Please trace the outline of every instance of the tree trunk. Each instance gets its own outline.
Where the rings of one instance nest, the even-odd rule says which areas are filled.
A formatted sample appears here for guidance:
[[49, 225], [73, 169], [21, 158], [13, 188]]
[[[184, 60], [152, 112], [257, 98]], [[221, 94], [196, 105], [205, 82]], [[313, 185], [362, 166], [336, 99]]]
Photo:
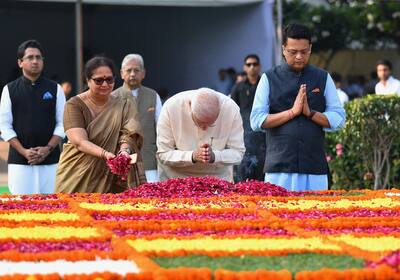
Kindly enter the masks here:
[[378, 157], [379, 157], [377, 149], [373, 149], [373, 164], [372, 169], [374, 176], [374, 190], [377, 190], [379, 184], [380, 176], [378, 169], [379, 164], [379, 160]]
[[374, 174], [374, 190], [378, 190], [378, 188], [380, 184], [380, 172], [378, 172]]
[[390, 162], [390, 157], [388, 157], [390, 156], [386, 157], [386, 173], [383, 185], [383, 187], [385, 190], [388, 186], [388, 182], [389, 183], [391, 167]]

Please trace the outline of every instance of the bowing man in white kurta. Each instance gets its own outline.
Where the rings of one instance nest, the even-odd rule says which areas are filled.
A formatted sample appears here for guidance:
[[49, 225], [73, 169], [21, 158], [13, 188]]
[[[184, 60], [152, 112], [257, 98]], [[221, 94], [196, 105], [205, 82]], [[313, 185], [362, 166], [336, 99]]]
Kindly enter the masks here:
[[194, 176], [214, 176], [233, 182], [233, 165], [240, 163], [245, 151], [243, 136], [243, 128], [240, 109], [234, 101], [223, 94], [207, 88], [202, 89], [185, 91], [175, 95], [166, 101], [161, 111], [157, 126], [157, 151], [159, 178], [163, 180], [174, 178]]

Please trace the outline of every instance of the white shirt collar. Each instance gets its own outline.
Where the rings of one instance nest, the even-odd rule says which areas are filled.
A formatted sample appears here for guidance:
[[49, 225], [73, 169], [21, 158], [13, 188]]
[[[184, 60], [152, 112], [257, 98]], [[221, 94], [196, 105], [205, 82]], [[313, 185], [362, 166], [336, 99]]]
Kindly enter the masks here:
[[139, 92], [139, 88], [135, 88], [137, 89], [134, 89], [131, 91], [133, 96], [136, 97], [137, 97]]

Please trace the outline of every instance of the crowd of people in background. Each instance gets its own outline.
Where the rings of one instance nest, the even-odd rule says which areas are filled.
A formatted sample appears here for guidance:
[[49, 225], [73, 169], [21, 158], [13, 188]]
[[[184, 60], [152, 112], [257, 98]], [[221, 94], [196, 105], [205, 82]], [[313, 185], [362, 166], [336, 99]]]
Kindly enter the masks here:
[[[189, 90], [170, 96], [167, 89], [155, 90], [143, 85], [146, 74], [143, 57], [138, 54], [126, 54], [118, 71], [111, 59], [103, 56], [95, 56], [86, 63], [84, 72], [87, 89], [80, 93], [74, 93], [71, 82], [65, 81], [59, 84], [43, 76], [44, 50], [37, 40], [28, 40], [20, 45], [17, 52], [17, 62], [23, 74], [3, 87], [0, 106], [0, 129], [2, 138], [10, 143], [8, 165], [9, 189], [14, 194], [66, 192], [119, 192], [146, 182], [156, 182], [172, 178], [209, 175], [236, 182], [254, 179], [273, 183], [291, 190], [311, 190], [328, 189], [328, 171], [324, 148], [325, 132], [336, 131], [344, 126], [346, 119], [344, 104], [353, 99], [370, 94], [400, 94], [400, 81], [392, 76], [392, 63], [387, 60], [379, 60], [368, 82], [361, 76], [349, 76], [345, 81], [339, 72], [329, 73], [308, 63], [311, 53], [311, 31], [302, 24], [290, 24], [284, 29], [282, 51], [285, 61], [263, 73], [261, 61], [257, 53], [244, 56], [242, 69], [239, 73], [232, 67], [218, 70], [218, 81], [214, 87]], [[127, 156], [137, 155], [132, 163], [126, 186], [119, 184], [104, 162], [123, 154]], [[119, 75], [124, 85], [115, 89], [115, 81]]]
[[[377, 61], [375, 70], [370, 72], [370, 76], [367, 78], [363, 75], [349, 75], [345, 78], [339, 72], [331, 72], [331, 75], [337, 86], [340, 98], [343, 104], [356, 98], [360, 98], [368, 95], [375, 94], [391, 94], [395, 93], [400, 95], [400, 87], [398, 84], [399, 80], [392, 76], [392, 63], [386, 59]], [[231, 93], [235, 85], [245, 80], [247, 75], [245, 71], [236, 71], [233, 67], [225, 68], [221, 68], [218, 73], [227, 73], [228, 69], [231, 73], [235, 73], [235, 75], [219, 74], [218, 77], [219, 82], [221, 75], [226, 81], [225, 86], [230, 85], [224, 92]], [[218, 90], [219, 86], [215, 86], [216, 90]]]

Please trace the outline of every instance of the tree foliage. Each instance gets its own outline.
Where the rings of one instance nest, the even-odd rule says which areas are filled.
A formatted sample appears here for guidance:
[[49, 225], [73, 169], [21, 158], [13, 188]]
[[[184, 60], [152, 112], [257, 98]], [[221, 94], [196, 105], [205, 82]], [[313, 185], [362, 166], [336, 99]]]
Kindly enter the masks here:
[[395, 48], [400, 46], [400, 1], [396, 0], [326, 0], [331, 7], [338, 8], [346, 8], [353, 16], [353, 22], [352, 27], [353, 29], [357, 28], [358, 30], [355, 34], [355, 40], [359, 40], [364, 47], [373, 48]]
[[366, 48], [370, 49], [397, 48], [400, 44], [400, 0], [393, 1], [387, 0], [383, 1], [359, 0], [326, 0], [325, 5], [312, 5], [301, 0], [283, 0], [283, 24], [286, 25], [292, 22], [300, 22], [306, 25], [312, 30], [313, 34], [312, 40], [314, 53], [318, 54], [323, 61], [323, 67], [327, 68], [337, 52], [344, 49], [357, 49]]
[[[346, 105], [347, 120], [345, 128], [338, 132], [332, 134], [327, 136], [328, 150], [328, 156], [332, 158], [329, 162], [333, 181], [335, 188], [349, 188], [353, 187], [357, 188], [372, 187], [375, 189], [382, 188], [395, 187], [399, 185], [400, 181], [400, 149], [400, 97], [394, 95], [390, 96], [384, 96], [369, 95], [369, 96], [354, 100]], [[338, 148], [342, 148], [342, 152], [338, 153]]]

